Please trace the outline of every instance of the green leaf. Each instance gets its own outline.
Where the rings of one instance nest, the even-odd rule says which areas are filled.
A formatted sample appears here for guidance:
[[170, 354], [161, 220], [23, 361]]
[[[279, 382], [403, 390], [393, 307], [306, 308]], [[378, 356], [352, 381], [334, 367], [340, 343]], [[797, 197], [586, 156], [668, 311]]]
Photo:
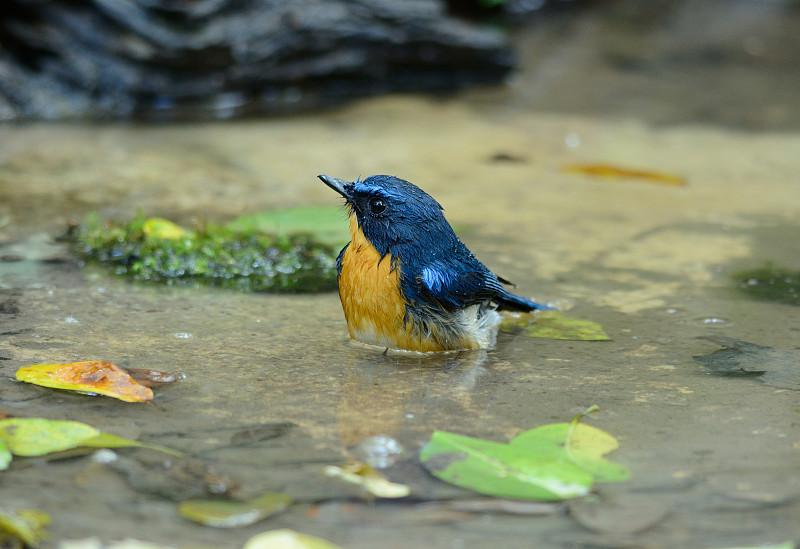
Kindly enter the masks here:
[[[86, 424], [74, 421], [56, 420], [41, 418], [10, 418], [0, 420], [0, 439], [12, 454], [22, 456], [39, 456], [80, 447], [109, 448], [136, 446], [164, 452], [180, 458], [182, 453], [162, 446], [134, 441], [108, 433], [104, 433]], [[0, 460], [2, 460], [2, 450], [0, 450]]]
[[527, 337], [567, 340], [590, 341], [604, 341], [611, 340], [600, 324], [587, 320], [567, 317], [556, 311], [544, 311], [531, 315], [523, 315], [505, 320], [500, 328], [506, 331], [514, 327], [524, 327], [524, 332]]
[[594, 480], [591, 474], [560, 458], [557, 447], [545, 445], [535, 451], [506, 444], [478, 439], [436, 430], [420, 454], [421, 460], [430, 473], [444, 481], [488, 495], [520, 499], [557, 500], [581, 496], [587, 494]]
[[247, 526], [255, 523], [284, 510], [291, 504], [291, 498], [283, 493], [274, 493], [270, 492], [251, 500], [245, 502], [221, 500], [188, 500], [181, 503], [178, 508], [180, 515], [189, 520], [208, 526], [220, 528], [233, 528]]
[[342, 549], [341, 547], [325, 540], [314, 536], [299, 533], [289, 529], [280, 529], [266, 532], [257, 535], [249, 539], [245, 544], [243, 549]]
[[580, 423], [580, 418], [598, 408], [594, 406], [574, 417], [571, 422], [545, 425], [522, 433], [506, 444], [478, 439], [441, 431], [435, 432], [420, 454], [421, 460], [430, 473], [444, 481], [488, 495], [523, 499], [557, 500], [586, 495], [594, 482], [616, 482], [628, 479], [631, 472], [622, 465], [605, 460], [603, 456], [618, 447], [617, 439], [600, 429]]
[[264, 232], [282, 235], [302, 233], [311, 235], [321, 242], [336, 246], [342, 246], [349, 241], [348, 225], [345, 216], [340, 207], [322, 206], [305, 206], [282, 210], [262, 212], [238, 217], [227, 224], [225, 228], [237, 232]]
[[163, 218], [153, 217], [145, 220], [142, 226], [142, 230], [146, 236], [158, 239], [175, 240], [193, 237], [192, 233], [181, 227], [173, 222]]
[[0, 507], [0, 533], [5, 532], [22, 541], [26, 547], [34, 548], [38, 547], [40, 543], [46, 535], [44, 528], [51, 520], [49, 515], [41, 511], [33, 509], [20, 509], [16, 510]]
[[534, 450], [544, 444], [559, 446], [565, 458], [577, 466], [593, 475], [596, 482], [618, 482], [626, 480], [630, 477], [630, 472], [625, 466], [603, 459], [604, 455], [618, 448], [618, 444], [615, 438], [604, 431], [589, 425], [578, 423], [558, 423], [542, 426], [522, 433], [513, 439], [509, 444], [522, 448]]
[[98, 430], [88, 425], [76, 421], [53, 420], [41, 418], [10, 418], [0, 420], [0, 437], [5, 443], [12, 454], [23, 456], [39, 456], [81, 446], [83, 442], [100, 434]]
[[0, 471], [7, 469], [12, 459], [12, 455], [11, 452], [1, 437], [0, 439]]
[[99, 448], [139, 447], [161, 452], [177, 457], [183, 457], [184, 453], [159, 445], [150, 443], [146, 443], [124, 438], [110, 433], [101, 433], [96, 436], [86, 440], [82, 441], [81, 446]]

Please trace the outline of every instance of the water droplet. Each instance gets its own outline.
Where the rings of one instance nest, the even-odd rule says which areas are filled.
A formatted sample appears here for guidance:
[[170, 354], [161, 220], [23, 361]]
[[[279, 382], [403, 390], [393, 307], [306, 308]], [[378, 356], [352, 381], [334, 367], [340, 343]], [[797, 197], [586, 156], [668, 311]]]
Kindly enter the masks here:
[[580, 147], [581, 143], [581, 139], [579, 135], [575, 133], [568, 133], [565, 137], [565, 144], [570, 148], [576, 148]]
[[117, 454], [113, 451], [109, 449], [101, 449], [94, 452], [91, 457], [92, 461], [99, 464], [108, 464], [113, 462], [117, 460]]
[[702, 317], [695, 320], [695, 324], [703, 326], [712, 327], [728, 327], [733, 325], [733, 323], [727, 319], [721, 317], [713, 316], [706, 317]]
[[367, 438], [354, 448], [352, 453], [359, 459], [377, 469], [382, 469], [387, 468], [394, 464], [398, 456], [404, 452], [402, 445], [395, 439], [386, 435], [376, 435]]

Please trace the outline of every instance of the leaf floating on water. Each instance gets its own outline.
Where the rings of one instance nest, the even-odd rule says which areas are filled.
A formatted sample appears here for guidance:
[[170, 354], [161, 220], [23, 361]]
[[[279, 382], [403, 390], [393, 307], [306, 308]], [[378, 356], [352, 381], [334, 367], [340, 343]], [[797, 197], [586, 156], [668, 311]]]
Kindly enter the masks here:
[[344, 214], [340, 207], [320, 206], [303, 206], [289, 209], [262, 212], [238, 217], [226, 225], [227, 229], [237, 232], [261, 232], [285, 235], [302, 233], [311, 235], [320, 241], [335, 246], [340, 247], [347, 243], [350, 239]]
[[110, 448], [128, 446], [141, 447], [160, 451], [175, 455], [182, 455], [174, 450], [156, 445], [138, 442], [107, 433], [103, 433], [91, 426], [80, 422], [64, 420], [53, 420], [42, 418], [8, 418], [0, 420], [0, 439], [14, 455], [29, 457], [41, 456], [52, 453], [82, 447]]
[[420, 459], [428, 471], [439, 479], [483, 494], [509, 498], [553, 501], [586, 495], [594, 481], [590, 474], [567, 462], [559, 460], [555, 452], [550, 455], [529, 453], [507, 444], [473, 438], [442, 431], [436, 431], [421, 452]]
[[685, 178], [679, 175], [671, 173], [650, 171], [634, 169], [604, 164], [573, 164], [562, 166], [562, 171], [566, 173], [570, 173], [610, 179], [621, 179], [632, 178], [643, 179], [658, 183], [677, 186], [684, 186], [686, 182]]
[[[5, 536], [1, 534], [7, 534], [21, 541], [29, 548], [35, 548], [39, 547], [41, 541], [46, 537], [46, 533], [44, 529], [51, 521], [50, 516], [46, 513], [33, 509], [21, 509], [15, 510], [3, 507], [0, 507], [0, 543]], [[9, 546], [13, 547], [18, 546], [15, 544]]]
[[243, 549], [344, 549], [319, 537], [299, 533], [289, 529], [280, 529], [266, 532], [257, 535], [249, 539], [245, 544]]
[[148, 402], [153, 400], [153, 394], [151, 390], [133, 380], [129, 374], [114, 364], [98, 361], [89, 361], [66, 364], [44, 364], [21, 367], [16, 374], [16, 379], [38, 385], [53, 388], [105, 395], [128, 402]]
[[522, 433], [506, 444], [473, 438], [437, 430], [421, 452], [420, 459], [430, 473], [444, 481], [484, 494], [509, 498], [554, 501], [586, 495], [595, 481], [621, 481], [630, 477], [626, 467], [606, 461], [602, 456], [617, 447], [616, 440], [603, 431], [580, 424], [578, 416], [573, 422], [547, 425]]
[[510, 444], [536, 452], [548, 446], [553, 446], [560, 449], [559, 453], [567, 460], [584, 470], [592, 474], [596, 482], [619, 482], [627, 480], [630, 476], [630, 471], [623, 465], [606, 460], [603, 456], [618, 448], [618, 442], [613, 436], [595, 427], [579, 422], [583, 414], [578, 414], [571, 422], [550, 424], [529, 430], [516, 436]]
[[182, 227], [164, 218], [153, 217], [145, 220], [142, 226], [144, 234], [153, 238], [171, 240], [178, 240], [184, 238], [190, 238], [194, 235]]
[[333, 466], [327, 466], [324, 470], [324, 474], [329, 477], [338, 478], [350, 483], [360, 486], [372, 495], [382, 498], [401, 498], [410, 495], [410, 489], [408, 486], [391, 482], [386, 479], [372, 467], [362, 462], [352, 462], [343, 467]]
[[234, 528], [248, 526], [285, 510], [292, 502], [290, 497], [283, 493], [275, 493], [271, 492], [245, 502], [225, 500], [188, 500], [181, 503], [178, 508], [180, 515], [189, 520], [208, 526], [219, 528]]
[[564, 340], [587, 341], [607, 341], [611, 339], [600, 324], [593, 321], [568, 317], [557, 311], [542, 311], [532, 315], [519, 315], [505, 319], [501, 325], [501, 331], [511, 331], [515, 328], [524, 328], [524, 333], [529, 337]]

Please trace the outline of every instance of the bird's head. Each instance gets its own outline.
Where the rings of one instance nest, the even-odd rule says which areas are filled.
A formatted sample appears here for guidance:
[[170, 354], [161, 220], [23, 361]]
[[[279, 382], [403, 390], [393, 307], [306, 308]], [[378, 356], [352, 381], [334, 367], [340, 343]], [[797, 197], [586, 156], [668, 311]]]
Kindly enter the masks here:
[[327, 185], [344, 197], [352, 215], [356, 216], [359, 226], [364, 234], [381, 254], [387, 253], [392, 246], [409, 242], [421, 241], [438, 235], [445, 236], [452, 232], [442, 213], [442, 206], [429, 195], [413, 184], [397, 177], [384, 175], [375, 175], [353, 182], [344, 181], [330, 176], [320, 175], [319, 178]]

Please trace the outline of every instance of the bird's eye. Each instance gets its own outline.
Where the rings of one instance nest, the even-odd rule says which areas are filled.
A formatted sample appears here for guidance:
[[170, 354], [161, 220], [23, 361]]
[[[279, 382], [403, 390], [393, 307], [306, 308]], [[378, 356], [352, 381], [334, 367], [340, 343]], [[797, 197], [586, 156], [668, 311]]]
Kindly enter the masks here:
[[369, 206], [371, 213], [377, 215], [383, 213], [386, 209], [387, 206], [385, 201], [380, 198], [371, 198], [369, 201]]

